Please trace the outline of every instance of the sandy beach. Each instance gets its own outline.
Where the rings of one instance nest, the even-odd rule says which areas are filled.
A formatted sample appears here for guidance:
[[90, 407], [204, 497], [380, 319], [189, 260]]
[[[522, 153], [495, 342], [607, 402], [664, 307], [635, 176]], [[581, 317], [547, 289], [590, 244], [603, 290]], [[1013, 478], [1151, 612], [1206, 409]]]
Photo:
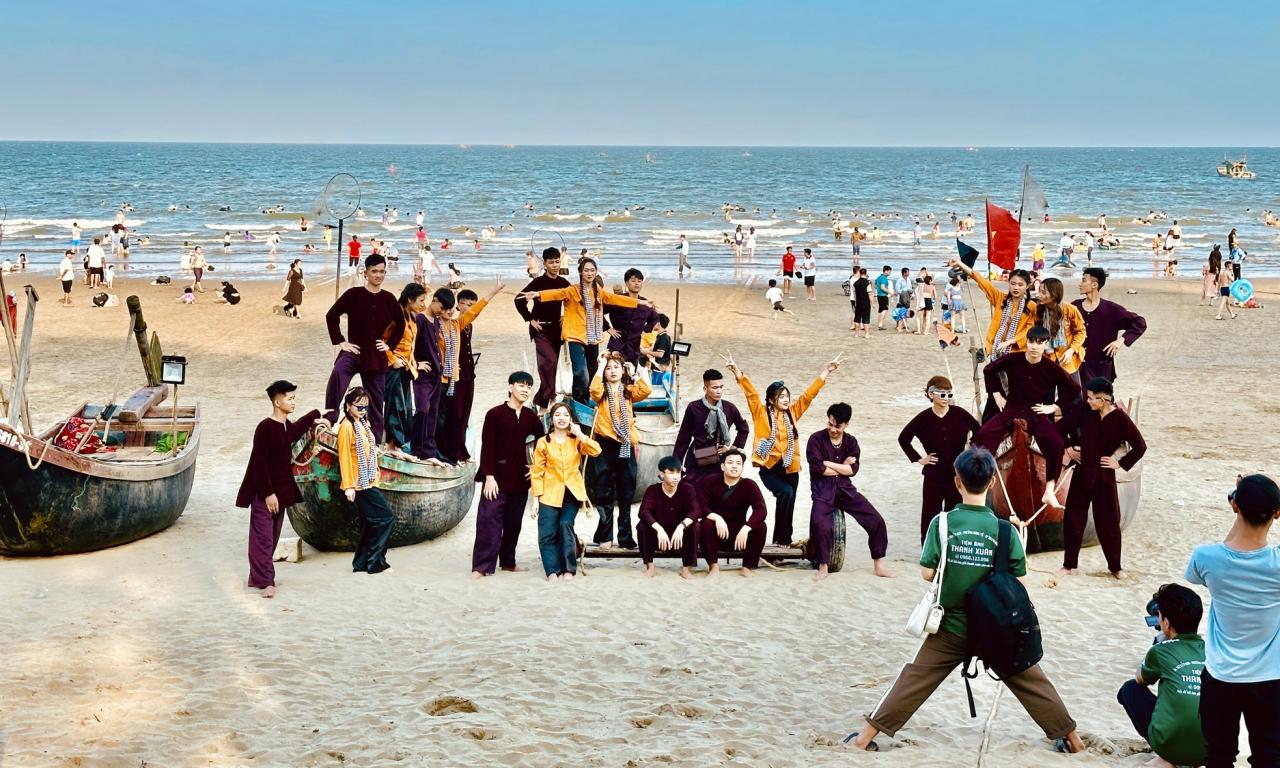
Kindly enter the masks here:
[[[977, 765], [996, 684], [975, 683], [979, 718], [969, 719], [961, 679], [954, 674], [895, 738], [880, 736], [881, 755], [855, 754], [839, 744], [881, 696], [918, 644], [901, 630], [924, 585], [917, 574], [920, 476], [896, 446], [897, 431], [926, 404], [920, 392], [927, 377], [947, 371], [935, 340], [884, 332], [856, 340], [848, 330], [849, 305], [835, 281], [820, 282], [817, 302], [789, 301], [797, 317], [773, 320], [761, 286], [681, 286], [679, 316], [694, 353], [685, 362], [684, 404], [727, 349], [758, 384], [783, 377], [797, 392], [839, 351], [846, 359], [799, 426], [805, 436], [820, 428], [829, 403], [849, 401], [864, 460], [855, 482], [889, 522], [891, 581], [872, 576], [862, 529], [850, 526], [845, 570], [820, 584], [799, 564], [741, 579], [733, 567], [716, 579], [680, 580], [674, 560], [659, 561], [659, 578], [642, 579], [639, 561], [591, 561], [588, 577], [566, 584], [545, 584], [538, 575], [535, 526], [526, 524], [518, 555], [531, 572], [469, 581], [473, 517], [438, 540], [390, 552], [394, 573], [375, 577], [350, 573], [350, 555], [305, 550], [300, 564], [278, 563], [279, 596], [267, 601], [245, 586], [248, 512], [232, 506], [256, 423], [270, 412], [263, 388], [277, 377], [298, 382], [300, 411], [321, 406], [332, 353], [323, 322], [333, 285], [312, 284], [298, 321], [271, 314], [283, 289], [276, 283], [243, 281], [239, 306], [214, 304], [215, 280], [192, 307], [175, 302], [182, 289], [117, 278], [118, 307], [95, 309], [79, 281], [68, 309], [52, 276], [42, 275], [29, 396], [36, 425], [43, 426], [88, 400], [105, 401], [123, 369], [122, 392], [142, 379], [122, 299], [135, 292], [167, 352], [191, 361], [181, 402], [201, 402], [206, 423], [194, 490], [183, 517], [162, 534], [108, 551], [45, 559], [0, 559], [6, 650], [0, 677], [0, 766], [48, 766], [699, 766]], [[1193, 546], [1222, 537], [1232, 520], [1224, 499], [1237, 472], [1276, 472], [1280, 407], [1271, 384], [1280, 279], [1255, 281], [1264, 308], [1221, 323], [1199, 301], [1197, 278], [1114, 281], [1103, 294], [1147, 316], [1150, 330], [1118, 359], [1117, 399], [1142, 396], [1141, 427], [1149, 444], [1139, 516], [1125, 533], [1126, 583], [1109, 579], [1098, 547], [1081, 553], [1081, 575], [1059, 578], [1060, 552], [1031, 557], [1028, 584], [1044, 629], [1045, 670], [1061, 692], [1089, 747], [1086, 755], [1059, 757], [1011, 695], [1002, 696], [990, 730], [987, 765], [1140, 767], [1151, 757], [1114, 698], [1152, 640], [1141, 616], [1158, 585], [1180, 579]], [[510, 300], [523, 281], [510, 277], [507, 291], [477, 322], [475, 349], [481, 354], [475, 413], [501, 401], [510, 370], [532, 370], [533, 348]], [[961, 405], [972, 404], [971, 366], [965, 351], [947, 352]], [[675, 284], [654, 284], [644, 293], [674, 315]], [[810, 504], [803, 480], [795, 524], [804, 533]], [[726, 395], [744, 403], [731, 381]]]

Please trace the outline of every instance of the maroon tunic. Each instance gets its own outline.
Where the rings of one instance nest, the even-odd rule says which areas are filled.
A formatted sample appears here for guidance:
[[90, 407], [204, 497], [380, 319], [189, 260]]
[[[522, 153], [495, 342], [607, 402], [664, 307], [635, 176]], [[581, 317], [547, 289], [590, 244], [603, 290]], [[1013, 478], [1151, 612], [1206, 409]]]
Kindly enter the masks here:
[[236, 507], [248, 508], [255, 498], [264, 500], [274, 493], [281, 510], [300, 501], [301, 494], [293, 478], [291, 463], [292, 459], [291, 445], [308, 431], [320, 416], [319, 410], [312, 410], [296, 422], [287, 419], [283, 424], [271, 418], [262, 419], [255, 431], [250, 458], [236, 500]]
[[668, 534], [672, 533], [677, 525], [688, 517], [695, 523], [701, 518], [695, 489], [687, 483], [681, 483], [673, 496], [668, 497], [661, 483], [654, 483], [646, 489], [639, 510], [639, 517], [643, 525], [651, 528], [655, 522], [662, 526]]
[[967, 447], [973, 433], [977, 432], [980, 426], [972, 414], [962, 408], [951, 406], [943, 417], [937, 416], [931, 407], [919, 413], [903, 428], [898, 437], [899, 445], [912, 464], [921, 460], [921, 454], [916, 451], [912, 441], [918, 439], [926, 454], [935, 454], [938, 463], [922, 466], [922, 473], [928, 481], [940, 479], [949, 482], [954, 476], [953, 462]]
[[[543, 326], [540, 332], [529, 326], [530, 339], [540, 335], [559, 341], [561, 336], [561, 319], [563, 306], [561, 301], [543, 301], [536, 298], [532, 300], [532, 309], [528, 300], [517, 298], [514, 303], [517, 310], [526, 323], [535, 320], [541, 322]], [[521, 292], [538, 292], [546, 290], [555, 290], [569, 287], [570, 283], [565, 278], [544, 274], [532, 279]]]
[[1079, 446], [1081, 458], [1072, 483], [1072, 488], [1093, 489], [1099, 481], [1115, 486], [1115, 470], [1105, 468], [1100, 465], [1101, 458], [1112, 455], [1127, 443], [1130, 449], [1118, 462], [1124, 471], [1130, 471], [1144, 455], [1147, 447], [1137, 427], [1124, 411], [1116, 407], [1104, 418], [1084, 404], [1079, 404], [1066, 413], [1058, 425], [1068, 445]]
[[[1079, 397], [1079, 389], [1071, 378], [1060, 365], [1046, 357], [1034, 364], [1027, 361], [1025, 353], [1011, 353], [987, 365], [984, 371], [987, 392], [1002, 392], [1007, 400], [1004, 412], [1017, 415], [1030, 414], [1033, 405], [1046, 403], [1048, 397], [1056, 392], [1056, 401], [1064, 413]], [[1005, 372], [1008, 383], [1008, 393], [1003, 392], [998, 375]]]
[[764, 498], [756, 482], [747, 478], [740, 478], [731, 491], [724, 481], [722, 472], [706, 478], [697, 483], [697, 502], [703, 518], [712, 513], [716, 513], [722, 516], [728, 524], [732, 535], [745, 524], [751, 527], [753, 531], [762, 531], [766, 518], [767, 510]]
[[1105, 347], [1116, 339], [1120, 332], [1124, 331], [1123, 344], [1130, 347], [1147, 330], [1147, 322], [1143, 317], [1114, 302], [1101, 298], [1098, 307], [1091, 312], [1087, 311], [1082, 298], [1072, 302], [1080, 311], [1086, 328], [1085, 355], [1080, 372], [1083, 385], [1096, 376], [1113, 382], [1117, 376], [1113, 359], [1105, 354]]
[[[404, 314], [395, 296], [387, 290], [380, 290], [376, 294], [361, 286], [346, 290], [326, 313], [326, 324], [331, 342], [334, 346], [347, 341], [359, 347], [360, 370], [384, 372], [390, 368], [386, 355], [376, 349], [375, 343], [383, 338], [391, 328], [391, 337], [397, 339], [401, 336], [405, 322]], [[347, 333], [345, 339], [341, 331], [340, 318], [344, 313], [347, 317]]]
[[487, 476], [493, 476], [501, 493], [527, 492], [530, 487], [527, 466], [526, 442], [530, 436], [535, 441], [545, 433], [541, 422], [531, 408], [522, 407], [518, 414], [505, 402], [490, 409], [486, 414], [483, 422], [478, 470], [476, 476], [477, 482], [483, 482]]

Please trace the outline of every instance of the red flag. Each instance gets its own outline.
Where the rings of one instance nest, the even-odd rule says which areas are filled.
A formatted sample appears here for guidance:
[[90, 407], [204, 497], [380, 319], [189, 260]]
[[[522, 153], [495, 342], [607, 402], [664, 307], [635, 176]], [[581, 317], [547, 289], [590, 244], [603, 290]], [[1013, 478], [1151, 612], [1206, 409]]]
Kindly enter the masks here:
[[987, 199], [986, 204], [988, 259], [990, 263], [1002, 269], [1015, 269], [1020, 244], [1020, 225], [1016, 217], [1009, 211], [993, 204]]

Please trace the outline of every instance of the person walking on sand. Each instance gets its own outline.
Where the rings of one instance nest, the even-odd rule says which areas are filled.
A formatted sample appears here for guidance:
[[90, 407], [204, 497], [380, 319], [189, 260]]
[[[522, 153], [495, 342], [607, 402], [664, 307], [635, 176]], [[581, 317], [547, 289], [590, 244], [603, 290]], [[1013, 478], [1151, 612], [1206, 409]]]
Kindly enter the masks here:
[[60, 303], [65, 306], [69, 306], [72, 304], [71, 295], [72, 284], [74, 280], [74, 272], [72, 256], [75, 251], [69, 249], [65, 251], [59, 266], [59, 278], [63, 293]]
[[263, 598], [272, 598], [277, 594], [273, 558], [280, 537], [285, 513], [288, 507], [301, 501], [302, 495], [295, 483], [291, 465], [293, 443], [309, 432], [314, 425], [329, 426], [318, 410], [313, 410], [295, 422], [288, 417], [296, 410], [296, 385], [285, 380], [277, 380], [267, 387], [266, 392], [272, 407], [272, 414], [260, 422], [255, 430], [249, 461], [236, 498], [236, 507], [250, 509], [250, 527], [248, 547], [249, 572], [248, 587], [262, 590]]
[[350, 240], [347, 245], [348, 251], [348, 274], [354, 274], [360, 260], [360, 256], [362, 245], [357, 235], [352, 235]]
[[780, 313], [795, 315], [795, 313], [785, 307], [782, 289], [778, 287], [776, 279], [770, 279], [765, 294], [766, 301], [769, 302], [774, 312], [771, 316], [775, 321]]
[[1229, 268], [1224, 268], [1219, 271], [1217, 283], [1220, 296], [1216, 320], [1223, 320], [1223, 311], [1226, 310], [1232, 319], [1236, 319], [1238, 316], [1230, 306], [1231, 296], [1230, 291], [1230, 287], [1234, 281], [1232, 272]]
[[588, 499], [581, 469], [582, 457], [598, 456], [601, 451], [600, 445], [584, 433], [573, 419], [569, 404], [562, 401], [554, 404], [549, 411], [550, 432], [536, 442], [530, 472], [531, 492], [536, 505], [530, 514], [538, 523], [540, 555], [547, 581], [571, 581], [577, 572], [576, 536], [574, 532], [574, 522], [581, 505]]
[[784, 253], [781, 258], [781, 262], [778, 274], [782, 279], [782, 293], [784, 298], [792, 298], [791, 288], [792, 278], [797, 274], [796, 269], [796, 258], [793, 252], [793, 246], [787, 246]]
[[915, 333], [919, 335], [928, 333], [937, 298], [936, 288], [933, 284], [933, 275], [925, 275], [922, 281], [917, 287], [920, 297], [920, 307], [917, 314], [917, 329]]
[[[880, 751], [874, 739], [880, 732], [893, 736], [908, 723], [918, 709], [957, 666], [963, 665], [970, 656], [966, 593], [986, 578], [996, 567], [995, 543], [1001, 528], [1006, 527], [1009, 569], [1020, 580], [1026, 577], [1026, 559], [1019, 536], [1008, 534], [1008, 523], [998, 519], [985, 502], [996, 481], [996, 462], [989, 452], [980, 448], [970, 448], [955, 459], [953, 480], [962, 497], [961, 503], [946, 514], [948, 541], [941, 541], [937, 518], [930, 524], [919, 563], [923, 580], [930, 583], [945, 557], [945, 574], [941, 584], [939, 600], [945, 611], [938, 632], [926, 635], [913, 660], [905, 665], [885, 695], [866, 718], [866, 726], [846, 740], [857, 750]], [[1086, 748], [1062, 699], [1038, 663], [1002, 680], [1060, 752], [1079, 753]]]
[[286, 281], [287, 285], [286, 292], [282, 299], [284, 303], [282, 314], [300, 320], [300, 314], [298, 310], [302, 302], [305, 289], [304, 277], [300, 259], [294, 259], [290, 266]]
[[861, 329], [864, 338], [869, 338], [869, 333], [871, 310], [871, 285], [866, 268], [858, 267], [856, 275], [850, 275], [850, 299], [853, 312], [850, 330], [856, 334]]
[[360, 536], [352, 563], [353, 572], [379, 573], [391, 569], [385, 558], [394, 525], [394, 515], [379, 488], [379, 463], [378, 438], [371, 429], [368, 419], [372, 400], [362, 387], [353, 387], [344, 397], [344, 416], [338, 428], [336, 451], [338, 456], [342, 491], [347, 501], [354, 504], [360, 521]]
[[204, 272], [208, 265], [201, 246], [196, 246], [193, 250], [191, 256], [191, 268], [193, 276], [193, 280], [192, 289], [198, 292], [204, 292], [202, 284], [202, 279]]
[[801, 268], [805, 289], [806, 299], [810, 301], [816, 301], [816, 260], [812, 253], [811, 248], [804, 248]]
[[686, 269], [692, 274], [693, 269], [688, 260], [689, 254], [689, 243], [685, 234], [680, 234], [677, 249], [679, 252], [679, 258], [678, 275], [682, 278]]
[[874, 285], [877, 304], [877, 330], [885, 330], [885, 322], [890, 310], [890, 297], [892, 289], [892, 266], [884, 265], [882, 272], [874, 281]]

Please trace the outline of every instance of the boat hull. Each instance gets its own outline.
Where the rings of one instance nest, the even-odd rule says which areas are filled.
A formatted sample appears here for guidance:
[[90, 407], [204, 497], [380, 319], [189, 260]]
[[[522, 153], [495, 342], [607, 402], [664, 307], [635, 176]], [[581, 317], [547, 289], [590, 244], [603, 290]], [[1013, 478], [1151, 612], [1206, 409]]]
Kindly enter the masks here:
[[32, 440], [30, 450], [33, 461], [43, 454], [45, 459], [32, 471], [13, 434], [5, 432], [0, 443], [0, 553], [9, 556], [47, 556], [90, 552], [132, 542], [166, 529], [176, 521], [186, 507], [194, 481], [198, 432], [175, 458], [135, 464], [105, 462], [52, 447], [45, 452], [42, 444]]
[[[393, 548], [414, 545], [440, 536], [457, 526], [466, 516], [474, 499], [476, 464], [468, 463], [458, 468], [442, 468], [380, 456], [379, 485], [395, 519], [389, 546]], [[332, 435], [324, 432], [319, 439], [306, 441], [294, 457], [294, 476], [302, 493], [302, 501], [290, 507], [287, 513], [293, 529], [307, 543], [321, 551], [355, 551], [360, 537], [360, 523], [354, 504], [347, 501], [341, 487], [339, 468]]]
[[658, 482], [658, 464], [662, 458], [673, 454], [679, 427], [668, 414], [637, 414], [636, 421], [639, 443], [636, 459], [636, 491], [634, 499], [635, 504], [641, 502], [645, 492], [651, 484]]
[[[1019, 483], [1010, 479], [1017, 457], [1015, 448], [1011, 448], [998, 456], [997, 463], [1004, 487], [1009, 490], [1009, 497], [1005, 495], [999, 482], [991, 494], [991, 506], [999, 517], [1009, 519], [1011, 506], [1021, 520], [1033, 520], [1027, 529], [1026, 548], [1028, 553], [1064, 550], [1064, 509], [1060, 507], [1046, 507], [1037, 514], [1042, 505], [1039, 500], [1045, 485], [1045, 462], [1041, 454], [1033, 448], [1027, 448], [1034, 474], [1029, 493], [1019, 488]], [[1117, 470], [1117, 493], [1120, 511], [1120, 526], [1123, 531], [1136, 516], [1141, 494], [1142, 461], [1129, 471]], [[1099, 545], [1091, 505], [1082, 542], [1083, 548]], [[1071, 477], [1067, 475], [1054, 491], [1060, 504], [1064, 504], [1071, 484]]]

